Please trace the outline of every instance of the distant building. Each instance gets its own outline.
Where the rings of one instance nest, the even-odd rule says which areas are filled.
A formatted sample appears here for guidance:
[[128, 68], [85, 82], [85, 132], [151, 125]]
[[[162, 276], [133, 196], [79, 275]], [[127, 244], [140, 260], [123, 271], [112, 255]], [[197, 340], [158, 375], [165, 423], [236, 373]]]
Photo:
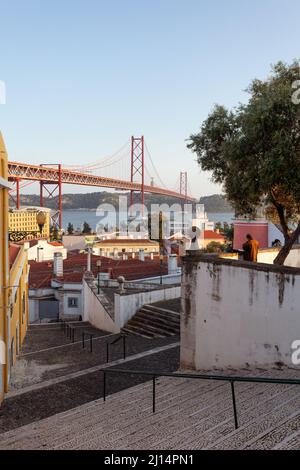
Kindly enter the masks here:
[[61, 253], [64, 260], [67, 258], [67, 250], [62, 243], [56, 241], [50, 242], [46, 240], [33, 240], [24, 243], [25, 248], [27, 251], [28, 256], [28, 260], [33, 260], [38, 262], [47, 261], [53, 260], [55, 253]]
[[[30, 322], [58, 321], [58, 319], [76, 319], [83, 318], [83, 277], [87, 271], [88, 259], [87, 253], [74, 252], [69, 252], [67, 259], [63, 260], [61, 254], [55, 254], [53, 262], [49, 261], [40, 262], [30, 261], [29, 294], [29, 300]], [[138, 259], [123, 260], [107, 258], [91, 255], [91, 271], [96, 278], [98, 272], [97, 261], [101, 259], [101, 273], [106, 273], [106, 277], [113, 279], [117, 279], [120, 275], [124, 276], [126, 280], [132, 280], [156, 277], [161, 274], [165, 275], [169, 272], [165, 260], [161, 272], [159, 259], [151, 260], [146, 258], [144, 262]]]
[[284, 245], [284, 238], [282, 233], [273, 223], [269, 222], [264, 219], [260, 219], [256, 220], [235, 220], [233, 224], [234, 230], [233, 249], [242, 249], [242, 245], [245, 243], [247, 233], [251, 234], [254, 239], [258, 240], [260, 248], [265, 248], [272, 247], [272, 243], [277, 239]]
[[208, 245], [212, 242], [221, 243], [219, 244], [224, 244], [226, 239], [224, 236], [216, 231], [210, 230], [204, 230], [202, 238], [200, 242], [201, 246], [202, 244], [201, 248], [206, 249]]
[[142, 249], [144, 256], [159, 255], [159, 243], [152, 241], [148, 239], [118, 238], [113, 239], [108, 239], [102, 240], [93, 244], [93, 254], [107, 257], [120, 258], [124, 255], [130, 258], [139, 256]]
[[190, 218], [190, 214], [184, 212], [180, 213], [180, 217], [174, 217], [174, 219], [171, 218], [170, 223], [169, 221], [170, 227], [170, 236], [177, 234], [180, 232], [186, 234], [188, 233], [192, 226], [196, 227], [200, 230], [214, 230], [214, 222], [210, 221], [209, 220], [205, 211], [204, 204], [197, 204], [195, 218], [191, 217]]
[[[51, 210], [43, 207], [23, 207], [19, 209], [14, 209], [10, 208], [8, 216], [8, 225], [10, 231], [35, 231], [38, 233], [35, 235], [28, 235], [24, 240], [30, 240], [36, 238], [41, 238], [48, 239], [50, 236], [50, 216]], [[44, 212], [46, 216], [46, 220], [41, 233], [39, 231], [39, 227], [36, 219], [37, 215], [40, 210]]]

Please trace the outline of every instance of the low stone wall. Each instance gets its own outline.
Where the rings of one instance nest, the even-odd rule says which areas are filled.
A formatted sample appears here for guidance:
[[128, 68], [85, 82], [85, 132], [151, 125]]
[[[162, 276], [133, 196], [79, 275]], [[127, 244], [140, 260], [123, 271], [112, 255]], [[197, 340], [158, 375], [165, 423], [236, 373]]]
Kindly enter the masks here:
[[116, 293], [114, 294], [115, 316], [115, 321], [117, 325], [121, 328], [127, 323], [143, 305], [176, 298], [180, 297], [181, 293], [181, 286], [174, 286], [172, 287], [166, 287], [161, 289], [157, 289], [148, 291], [136, 292], [132, 294], [120, 294]]
[[88, 321], [95, 327], [108, 332], [115, 333], [119, 333], [120, 329], [114, 321], [101, 303], [89, 284], [93, 278], [88, 279], [88, 277], [83, 280], [84, 311], [83, 321]]
[[[258, 253], [258, 262], [261, 263], [273, 264], [274, 260], [279, 252], [279, 248], [266, 248], [264, 249], [260, 249]], [[287, 257], [284, 264], [285, 266], [298, 267], [300, 268], [300, 245], [295, 245], [290, 252]], [[238, 259], [238, 254], [234, 253], [224, 253], [220, 256], [225, 259]]]
[[268, 264], [246, 262], [206, 255], [195, 254], [184, 257], [182, 293], [181, 342], [181, 367], [200, 369], [225, 368], [231, 367], [238, 368], [247, 366], [270, 365], [281, 363], [291, 366], [292, 341], [300, 339], [300, 269], [288, 267], [280, 267]]

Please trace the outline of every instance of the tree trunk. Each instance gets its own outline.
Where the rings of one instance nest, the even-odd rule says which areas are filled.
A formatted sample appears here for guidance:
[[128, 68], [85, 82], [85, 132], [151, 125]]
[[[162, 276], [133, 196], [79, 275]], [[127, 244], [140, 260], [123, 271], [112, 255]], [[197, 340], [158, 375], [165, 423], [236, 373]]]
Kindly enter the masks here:
[[276, 257], [273, 262], [276, 265], [283, 265], [293, 245], [297, 239], [300, 233], [300, 221], [296, 229], [289, 237], [286, 241], [284, 245], [281, 249]]

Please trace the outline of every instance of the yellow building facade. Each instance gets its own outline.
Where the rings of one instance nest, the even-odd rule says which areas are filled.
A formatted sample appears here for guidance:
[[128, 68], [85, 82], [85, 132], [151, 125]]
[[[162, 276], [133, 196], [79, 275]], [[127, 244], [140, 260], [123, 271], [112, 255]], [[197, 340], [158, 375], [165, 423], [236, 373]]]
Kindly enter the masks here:
[[10, 186], [8, 182], [7, 165], [7, 155], [1, 133], [0, 134], [0, 405], [2, 402], [5, 394], [9, 388], [11, 370], [14, 364], [21, 345], [25, 337], [28, 324], [28, 271], [27, 254], [23, 245], [8, 244], [8, 193]]
[[[9, 231], [37, 231], [37, 235], [28, 235], [24, 240], [29, 240], [35, 238], [42, 238], [49, 239], [50, 235], [50, 209], [35, 207], [25, 207], [18, 209], [9, 209], [8, 219]], [[39, 227], [37, 223], [37, 215], [39, 211], [43, 211], [46, 217], [44, 225], [41, 234], [39, 231]]]

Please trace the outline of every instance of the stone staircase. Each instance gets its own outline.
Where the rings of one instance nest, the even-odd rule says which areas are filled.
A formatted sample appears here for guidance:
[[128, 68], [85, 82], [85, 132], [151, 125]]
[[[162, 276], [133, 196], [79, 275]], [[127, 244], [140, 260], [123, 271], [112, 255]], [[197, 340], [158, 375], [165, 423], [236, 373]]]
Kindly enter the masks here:
[[142, 336], [148, 338], [172, 336], [180, 334], [180, 313], [153, 305], [145, 305], [130, 319], [122, 329], [123, 332]]
[[[152, 382], [147, 382], [108, 396], [106, 403], [101, 399], [94, 401], [42, 420], [13, 430], [0, 435], [0, 449], [100, 449], [121, 450], [153, 449], [157, 450], [234, 449], [300, 449], [300, 386], [241, 382], [235, 384], [239, 426], [235, 431], [230, 388], [230, 384], [224, 382], [162, 377], [157, 379], [156, 406], [156, 413], [152, 415]], [[288, 371], [257, 372], [239, 371], [236, 375], [254, 375], [298, 378], [300, 373]]]

